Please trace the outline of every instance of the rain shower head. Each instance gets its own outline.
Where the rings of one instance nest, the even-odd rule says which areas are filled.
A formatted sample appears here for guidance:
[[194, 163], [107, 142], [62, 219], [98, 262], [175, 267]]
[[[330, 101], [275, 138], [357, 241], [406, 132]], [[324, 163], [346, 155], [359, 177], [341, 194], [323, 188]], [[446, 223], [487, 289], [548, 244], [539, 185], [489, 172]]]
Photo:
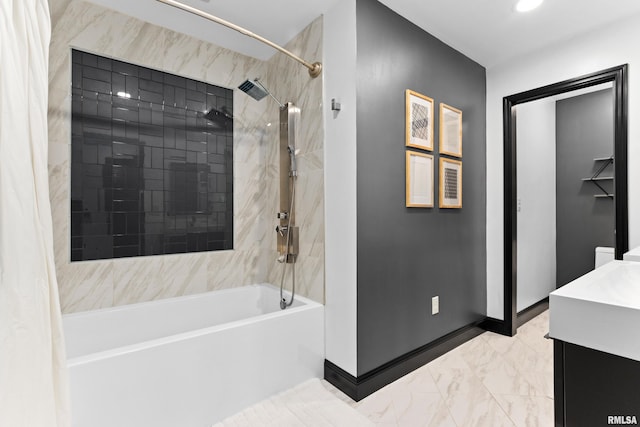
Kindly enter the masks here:
[[252, 97], [256, 100], [260, 100], [267, 96], [268, 92], [262, 87], [249, 80], [244, 81], [238, 88]]
[[262, 99], [267, 95], [271, 96], [278, 104], [281, 108], [285, 106], [264, 87], [257, 77], [253, 81], [247, 80], [241, 84], [238, 88], [253, 98], [258, 101]]
[[233, 127], [233, 117], [231, 113], [224, 106], [219, 110], [215, 108], [212, 108], [206, 112], [201, 114], [202, 118], [203, 117], [213, 124], [221, 128]]

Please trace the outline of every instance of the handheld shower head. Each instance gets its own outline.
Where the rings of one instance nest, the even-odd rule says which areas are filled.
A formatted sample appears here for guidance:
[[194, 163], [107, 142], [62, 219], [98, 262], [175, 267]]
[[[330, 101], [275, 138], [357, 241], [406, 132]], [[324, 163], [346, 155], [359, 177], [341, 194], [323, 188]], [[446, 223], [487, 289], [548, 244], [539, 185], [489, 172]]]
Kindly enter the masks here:
[[290, 176], [295, 177], [297, 176], [297, 166], [295, 150], [290, 144], [287, 148], [290, 158]]
[[247, 80], [241, 84], [238, 88], [253, 98], [258, 101], [262, 99], [267, 95], [271, 96], [278, 104], [281, 108], [285, 106], [268, 91], [264, 85], [260, 82], [258, 78], [255, 78], [253, 81]]

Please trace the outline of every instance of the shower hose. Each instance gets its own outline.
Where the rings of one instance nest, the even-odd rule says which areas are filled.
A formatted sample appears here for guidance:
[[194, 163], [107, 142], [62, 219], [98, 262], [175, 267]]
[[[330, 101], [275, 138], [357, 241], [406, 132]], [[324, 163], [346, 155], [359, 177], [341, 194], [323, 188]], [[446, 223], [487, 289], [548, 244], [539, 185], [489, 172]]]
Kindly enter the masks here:
[[295, 197], [296, 175], [291, 175], [292, 184], [291, 189], [290, 206], [288, 218], [285, 256], [283, 264], [280, 286], [280, 308], [283, 310], [292, 305], [295, 294], [295, 258], [291, 264], [292, 270], [292, 291], [290, 300], [288, 302], [284, 296], [283, 292], [286, 269], [288, 257], [290, 253], [291, 237], [292, 230], [291, 229], [291, 219], [293, 215], [293, 210]]

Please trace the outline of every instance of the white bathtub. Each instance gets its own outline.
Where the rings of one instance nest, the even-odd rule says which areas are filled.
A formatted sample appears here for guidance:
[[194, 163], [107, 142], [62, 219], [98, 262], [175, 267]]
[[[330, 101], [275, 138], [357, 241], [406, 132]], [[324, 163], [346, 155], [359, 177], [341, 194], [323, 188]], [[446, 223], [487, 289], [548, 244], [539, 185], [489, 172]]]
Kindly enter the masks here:
[[208, 426], [262, 399], [314, 377], [322, 377], [324, 357], [324, 309], [322, 305], [296, 295], [295, 304], [282, 312], [279, 307], [279, 290], [269, 285], [254, 285], [246, 287], [63, 316], [71, 384], [73, 427], [193, 427]]

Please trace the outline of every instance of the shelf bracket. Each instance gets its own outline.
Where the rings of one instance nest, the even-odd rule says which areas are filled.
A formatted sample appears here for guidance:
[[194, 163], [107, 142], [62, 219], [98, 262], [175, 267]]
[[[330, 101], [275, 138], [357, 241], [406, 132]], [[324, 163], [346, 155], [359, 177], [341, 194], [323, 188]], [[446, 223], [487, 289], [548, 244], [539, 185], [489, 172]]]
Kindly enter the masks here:
[[612, 199], [613, 199], [615, 195], [610, 193], [598, 183], [598, 180], [613, 179], [613, 177], [600, 177], [600, 176], [606, 168], [614, 162], [614, 157], [613, 155], [609, 157], [599, 158], [594, 159], [595, 162], [603, 162], [599, 169], [589, 178], [585, 178], [584, 181], [589, 181], [596, 185], [602, 192], [604, 194], [598, 194], [593, 197], [600, 198], [606, 197]]

